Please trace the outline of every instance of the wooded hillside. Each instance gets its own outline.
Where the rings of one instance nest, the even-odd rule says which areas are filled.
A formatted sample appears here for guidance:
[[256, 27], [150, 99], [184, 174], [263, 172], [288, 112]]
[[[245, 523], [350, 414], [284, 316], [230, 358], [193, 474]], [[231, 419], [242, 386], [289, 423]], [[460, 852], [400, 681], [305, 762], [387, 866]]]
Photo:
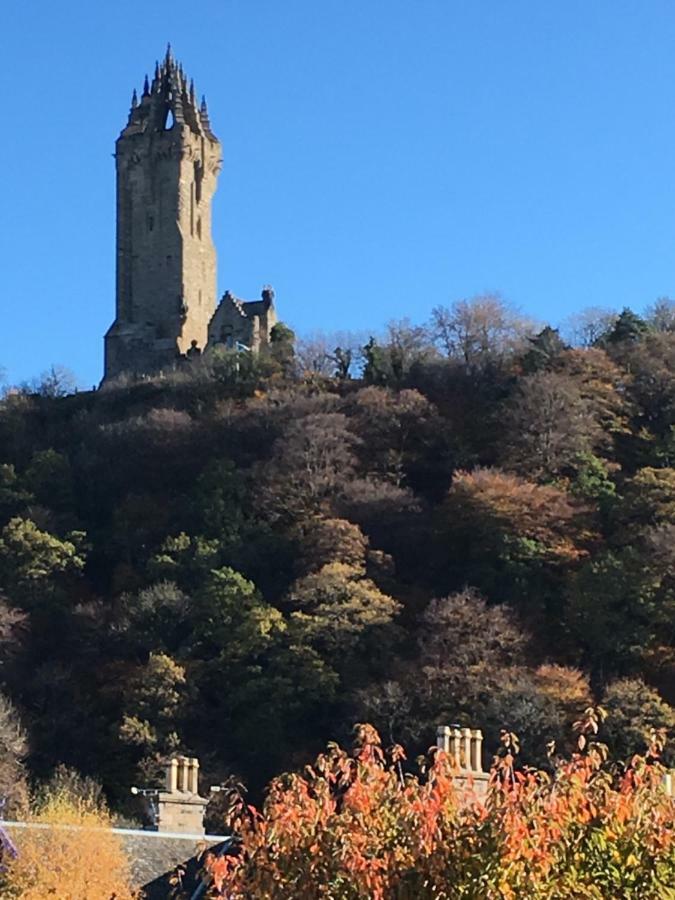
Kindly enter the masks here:
[[[436, 724], [455, 722], [483, 728], [489, 746], [503, 725], [520, 734], [523, 759], [541, 763], [549, 739], [565, 742], [569, 723], [592, 698], [608, 710], [605, 737], [619, 756], [640, 749], [648, 725], [675, 727], [675, 585], [675, 311], [669, 302], [658, 303], [645, 320], [631, 312], [586, 315], [569, 344], [550, 326], [533, 331], [496, 298], [480, 298], [434, 310], [428, 327], [394, 322], [385, 339], [334, 349], [329, 339], [294, 343], [291, 331], [278, 325], [268, 356], [229, 352], [189, 363], [174, 373], [67, 395], [58, 378], [6, 392], [0, 404], [0, 680], [27, 729], [28, 767], [40, 777], [62, 762], [102, 781], [114, 802], [127, 798], [131, 783], [155, 783], [158, 759], [177, 748], [198, 756], [212, 783], [235, 774], [257, 791], [275, 772], [306, 763], [329, 738], [345, 739], [354, 721], [371, 721], [385, 738], [422, 749], [432, 742]], [[15, 726], [8, 706], [6, 734]]]

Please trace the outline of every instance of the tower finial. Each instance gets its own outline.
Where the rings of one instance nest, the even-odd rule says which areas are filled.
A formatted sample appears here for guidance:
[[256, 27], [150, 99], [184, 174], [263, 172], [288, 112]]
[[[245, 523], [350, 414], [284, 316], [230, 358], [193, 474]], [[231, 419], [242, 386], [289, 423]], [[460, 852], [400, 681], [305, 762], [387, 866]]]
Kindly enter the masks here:
[[143, 96], [148, 96], [150, 92], [149, 86], [149, 82], [147, 74], [145, 76], [143, 88]]
[[166, 59], [166, 63], [169, 64], [172, 62], [172, 53], [171, 44], [169, 41], [167, 44], [166, 56], [165, 59]]
[[132, 110], [136, 108], [138, 104], [138, 100], [137, 93], [136, 89], [134, 88], [132, 95], [131, 106]]
[[192, 79], [190, 80], [189, 93], [190, 101], [193, 106], [195, 105], [195, 89], [194, 80]]

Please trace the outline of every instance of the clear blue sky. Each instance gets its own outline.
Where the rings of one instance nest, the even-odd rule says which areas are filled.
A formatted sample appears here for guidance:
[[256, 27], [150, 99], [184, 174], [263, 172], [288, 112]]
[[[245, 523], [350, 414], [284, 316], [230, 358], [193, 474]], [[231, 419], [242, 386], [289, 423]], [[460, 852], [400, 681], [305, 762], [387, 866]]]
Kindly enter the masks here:
[[588, 305], [643, 307], [661, 295], [675, 295], [675, 5], [665, 0], [254, 0], [58, 0], [5, 0], [0, 11], [0, 55], [3, 78], [0, 245], [3, 334], [0, 358], [11, 382], [28, 378], [56, 362], [72, 368], [86, 386], [99, 380], [102, 369], [102, 335], [112, 320], [114, 301], [114, 141], [125, 121], [132, 92], [170, 40], [179, 59], [208, 97], [213, 127], [223, 143], [224, 163], [214, 207], [214, 234], [219, 256], [219, 287], [253, 299], [267, 281], [275, 287], [282, 317], [298, 330], [379, 329], [390, 318], [426, 319], [432, 306], [487, 290], [497, 290], [528, 314], [555, 322]]

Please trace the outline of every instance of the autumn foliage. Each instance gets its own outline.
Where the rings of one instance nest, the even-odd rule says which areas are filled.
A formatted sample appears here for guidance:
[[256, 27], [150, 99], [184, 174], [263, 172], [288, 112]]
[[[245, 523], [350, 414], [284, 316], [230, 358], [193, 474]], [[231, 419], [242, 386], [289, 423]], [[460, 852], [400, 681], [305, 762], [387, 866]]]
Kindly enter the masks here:
[[663, 745], [657, 734], [645, 757], [634, 757], [626, 768], [609, 765], [603, 746], [593, 740], [599, 717], [592, 708], [577, 723], [576, 753], [552, 764], [549, 771], [517, 770], [517, 737], [504, 732], [485, 796], [479, 797], [472, 784], [458, 779], [453, 760], [440, 750], [420, 761], [419, 775], [403, 773], [404, 753], [398, 746], [385, 753], [375, 730], [366, 725], [358, 726], [354, 752], [350, 755], [334, 744], [301, 774], [286, 774], [272, 781], [262, 813], [241, 804], [233, 823], [242, 841], [238, 855], [207, 858], [207, 867], [212, 879], [211, 897], [240, 898], [404, 898], [487, 898], [601, 898], [646, 900], [675, 897], [675, 804], [661, 786], [663, 770], [657, 760]]
[[44, 900], [49, 897], [61, 900], [141, 900], [130, 886], [129, 863], [119, 839], [112, 830], [110, 817], [97, 800], [84, 796], [76, 797], [64, 791], [49, 791], [35, 806], [25, 828], [14, 836], [17, 851], [16, 855], [4, 853], [0, 878], [0, 897], [14, 900]]
[[[57, 368], [35, 383], [0, 390], [0, 801], [6, 797], [3, 815], [18, 815], [28, 783], [42, 780], [60, 763], [97, 778], [113, 807], [131, 818], [130, 784], [154, 785], [163, 758], [178, 752], [201, 758], [206, 785], [242, 780], [256, 803], [273, 775], [305, 765], [332, 736], [345, 746], [353, 721], [370, 721], [386, 739], [419, 754], [437, 722], [479, 723], [492, 746], [504, 721], [520, 735], [522, 763], [545, 766], [548, 741], [564, 746], [577, 709], [599, 702], [612, 713], [605, 738], [612, 754], [625, 760], [640, 751], [651, 726], [675, 732], [675, 300], [661, 300], [641, 318], [629, 310], [589, 309], [560, 329], [528, 322], [498, 296], [478, 296], [434, 307], [427, 322], [392, 321], [377, 335], [322, 334], [293, 341], [284, 327], [268, 352], [228, 351], [204, 355], [145, 378], [126, 376], [95, 391], [77, 392]], [[223, 828], [217, 814], [209, 813], [213, 834]], [[663, 760], [675, 768], [671, 745]]]

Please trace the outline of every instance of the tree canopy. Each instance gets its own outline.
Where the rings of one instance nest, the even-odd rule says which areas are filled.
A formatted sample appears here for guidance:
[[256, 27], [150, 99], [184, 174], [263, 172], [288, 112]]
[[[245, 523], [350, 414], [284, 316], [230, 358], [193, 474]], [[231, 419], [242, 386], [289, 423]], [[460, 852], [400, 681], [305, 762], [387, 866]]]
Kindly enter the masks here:
[[0, 403], [0, 691], [22, 720], [21, 769], [40, 777], [61, 762], [101, 779], [113, 804], [126, 798], [129, 784], [156, 772], [159, 761], [176, 747], [200, 757], [212, 783], [231, 775], [246, 780], [254, 794], [276, 771], [306, 763], [328, 738], [344, 739], [354, 718], [367, 718], [391, 738], [424, 750], [436, 725], [449, 720], [483, 727], [490, 741], [510, 724], [521, 733], [523, 756], [540, 763], [541, 746], [562, 735], [580, 706], [603, 701], [622, 725], [607, 728], [619, 754], [632, 753], [648, 726], [672, 727], [675, 692], [675, 343], [671, 303], [661, 300], [646, 316], [595, 309], [564, 330], [528, 322], [500, 298], [492, 295], [435, 308], [428, 323], [393, 322], [382, 336], [324, 335], [298, 342], [289, 327], [277, 325], [268, 351], [205, 355], [163, 375], [114, 382], [97, 391], [75, 393], [56, 369], [41, 382], [7, 390]]

